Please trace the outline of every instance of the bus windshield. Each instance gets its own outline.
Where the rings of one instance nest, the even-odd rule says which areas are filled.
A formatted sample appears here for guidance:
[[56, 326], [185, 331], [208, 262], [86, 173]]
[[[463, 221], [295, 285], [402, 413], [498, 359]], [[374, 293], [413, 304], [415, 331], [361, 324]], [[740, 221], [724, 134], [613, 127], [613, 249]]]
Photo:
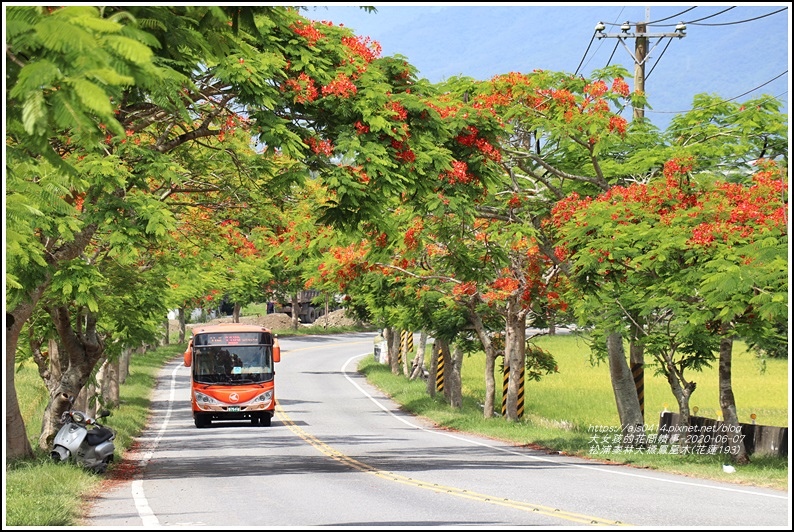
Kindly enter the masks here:
[[273, 363], [271, 346], [265, 345], [214, 345], [212, 346], [194, 346], [192, 367], [194, 381], [209, 384], [248, 384], [269, 381], [273, 379]]

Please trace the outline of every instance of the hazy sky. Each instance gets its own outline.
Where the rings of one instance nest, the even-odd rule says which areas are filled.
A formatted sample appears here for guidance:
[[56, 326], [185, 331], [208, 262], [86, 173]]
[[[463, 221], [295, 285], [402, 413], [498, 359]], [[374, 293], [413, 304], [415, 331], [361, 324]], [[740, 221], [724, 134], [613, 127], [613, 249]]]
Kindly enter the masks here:
[[[310, 6], [303, 14], [314, 20], [327, 20], [350, 27], [358, 35], [371, 37], [382, 45], [382, 55], [401, 55], [418, 68], [421, 76], [434, 83], [458, 74], [484, 80], [498, 74], [540, 69], [585, 74], [609, 64], [623, 64], [633, 75], [635, 39], [594, 38], [596, 23], [603, 22], [609, 35], [620, 34], [620, 24], [629, 21], [633, 34], [637, 22], [650, 21], [645, 87], [650, 107], [645, 114], [659, 127], [666, 127], [671, 117], [690, 108], [694, 94], [705, 93], [739, 101], [770, 94], [784, 102], [783, 112], [788, 112], [790, 97], [791, 10], [789, 2], [735, 5], [708, 4], [695, 6], [677, 3], [658, 5], [629, 4], [513, 3], [491, 3], [374, 3], [378, 13], [367, 13], [355, 5], [334, 4]], [[684, 37], [679, 39], [659, 38], [654, 35], [673, 33], [679, 21], [688, 24]]]

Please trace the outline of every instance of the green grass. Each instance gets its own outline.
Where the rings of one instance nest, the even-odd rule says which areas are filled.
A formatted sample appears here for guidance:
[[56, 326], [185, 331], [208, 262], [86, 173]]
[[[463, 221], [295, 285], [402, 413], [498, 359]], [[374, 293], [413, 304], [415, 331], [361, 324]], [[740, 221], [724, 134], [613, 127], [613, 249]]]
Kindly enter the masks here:
[[[15, 385], [27, 435], [35, 454], [32, 460], [6, 461], [6, 485], [5, 526], [74, 526], [79, 524], [84, 499], [100, 488], [103, 477], [69, 464], [56, 464], [49, 461], [49, 452], [38, 448], [42, 418], [49, 396], [35, 365], [30, 361], [23, 364], [15, 374]], [[120, 405], [105, 422], [116, 431], [115, 447], [117, 460], [132, 446], [135, 437], [141, 434], [149, 413], [150, 399], [159, 369], [168, 361], [184, 352], [185, 344], [173, 344], [132, 356], [130, 374], [120, 388]], [[315, 334], [331, 334], [363, 329], [359, 327], [302, 327], [298, 332], [291, 329], [274, 331], [281, 337]], [[112, 474], [115, 465], [111, 464], [108, 474]]]
[[[532, 444], [575, 455], [588, 456], [590, 436], [586, 429], [590, 424], [615, 425], [617, 421], [606, 365], [592, 367], [588, 361], [588, 350], [583, 340], [571, 335], [539, 338], [538, 344], [552, 352], [559, 363], [560, 373], [544, 377], [542, 381], [526, 383], [525, 416], [518, 423], [508, 423], [500, 417], [485, 419], [482, 413], [484, 390], [482, 356], [468, 356], [463, 365], [464, 406], [459, 410], [450, 408], [439, 394], [430, 398], [424, 381], [409, 381], [406, 377], [392, 375], [388, 367], [366, 356], [359, 368], [369, 379], [407, 409], [446, 427], [489, 436], [523, 445]], [[28, 362], [14, 375], [18, 397], [28, 436], [36, 453], [35, 459], [6, 462], [6, 526], [79, 526], [83, 501], [98, 490], [104, 477], [93, 474], [71, 465], [50, 463], [47, 452], [38, 449], [37, 441], [48, 396], [34, 365]], [[741, 421], [748, 421], [750, 413], [756, 413], [760, 424], [787, 425], [788, 362], [770, 359], [764, 374], [760, 373], [756, 358], [737, 345], [733, 366], [734, 386]], [[116, 432], [116, 454], [120, 458], [144, 428], [157, 373], [164, 363], [183, 352], [185, 344], [174, 344], [133, 356], [129, 376], [120, 388], [121, 404], [107, 421]], [[698, 477], [784, 489], [788, 486], [788, 464], [786, 459], [753, 457], [751, 465], [738, 467], [737, 473], [729, 476], [721, 473], [721, 456], [682, 457], [678, 455], [636, 456], [609, 455], [609, 460]], [[647, 369], [645, 378], [647, 419], [649, 423], [658, 423], [657, 413], [667, 404], [675, 411], [674, 402], [665, 381]], [[716, 369], [697, 375], [698, 386], [691, 405], [700, 405], [701, 416], [716, 411], [717, 398]], [[299, 334], [348, 332], [351, 328], [339, 328], [305, 327]], [[283, 337], [299, 333], [286, 329], [278, 332]], [[501, 405], [499, 379], [497, 375], [497, 405]]]
[[[750, 465], [737, 466], [737, 473], [730, 475], [723, 473], [721, 465], [729, 459], [723, 455], [637, 454], [591, 451], [594, 436], [604, 437], [589, 428], [598, 425], [618, 428], [619, 422], [606, 363], [593, 366], [589, 360], [589, 349], [583, 338], [573, 335], [556, 335], [537, 338], [536, 343], [553, 354], [558, 363], [559, 373], [546, 376], [540, 381], [527, 381], [525, 388], [524, 415], [519, 422], [507, 422], [501, 416], [502, 371], [497, 369], [496, 404], [498, 411], [492, 419], [484, 419], [484, 355], [476, 354], [464, 359], [462, 371], [463, 407], [459, 410], [448, 407], [440, 393], [433, 398], [428, 396], [424, 380], [409, 381], [406, 377], [392, 375], [388, 365], [379, 364], [371, 357], [366, 357], [358, 367], [369, 380], [409, 411], [426, 418], [443, 427], [488, 436], [521, 445], [538, 446], [550, 451], [692, 476], [788, 490], [788, 458], [752, 456]], [[751, 422], [750, 413], [756, 413], [758, 425], [788, 426], [788, 391], [789, 373], [787, 360], [768, 360], [763, 373], [757, 359], [738, 342], [734, 348], [732, 378], [740, 422]], [[658, 428], [659, 415], [664, 408], [677, 412], [677, 405], [665, 379], [655, 374], [653, 367], [646, 365], [644, 381], [646, 422], [649, 434]], [[698, 415], [715, 418], [719, 409], [717, 367], [688, 376], [698, 384], [690, 405], [699, 407]]]
[[[48, 400], [48, 395], [34, 364], [30, 362], [23, 364], [15, 376], [15, 383], [22, 415], [26, 426], [26, 431], [36, 456], [31, 460], [19, 460], [6, 463], [6, 526], [73, 526], [79, 524], [84, 499], [99, 488], [104, 476], [94, 474], [70, 464], [57, 464], [50, 461], [48, 452], [38, 447], [42, 416]], [[131, 446], [134, 438], [143, 430], [149, 411], [151, 393], [154, 387], [157, 373], [164, 363], [183, 352], [186, 345], [173, 344], [139, 355], [134, 355], [131, 361], [130, 374], [120, 388], [120, 405], [106, 421], [117, 433], [115, 443], [117, 460]]]
[[241, 308], [241, 315], [249, 316], [254, 315], [267, 315], [267, 303], [252, 303], [245, 306]]
[[[590, 424], [619, 425], [614, 398], [609, 379], [609, 370], [606, 362], [594, 366], [590, 364], [589, 349], [583, 337], [566, 334], [536, 338], [536, 344], [554, 354], [560, 373], [546, 376], [539, 382], [528, 382], [525, 391], [525, 410], [548, 420], [585, 427]], [[751, 422], [750, 414], [755, 413], [757, 423], [763, 425], [786, 426], [789, 418], [788, 405], [788, 360], [766, 360], [766, 372], [761, 373], [758, 358], [747, 350], [743, 343], [737, 342], [734, 348], [732, 367], [732, 380], [740, 422]], [[658, 424], [660, 413], [664, 410], [678, 411], [677, 403], [665, 378], [655, 374], [655, 369], [646, 358], [644, 383], [646, 424]], [[697, 386], [690, 399], [690, 407], [697, 407], [699, 416], [716, 418], [719, 410], [719, 396], [717, 366], [699, 373], [690, 371], [686, 375], [688, 379], [697, 382]], [[464, 362], [463, 383], [465, 392], [477, 397], [484, 397], [483, 362], [474, 357]]]
[[360, 326], [330, 326], [326, 328], [322, 325], [311, 325], [307, 326], [302, 326], [298, 329], [274, 329], [273, 332], [280, 338], [295, 336], [329, 335], [334, 334], [339, 334], [353, 332], [361, 332], [372, 331], [372, 327]]

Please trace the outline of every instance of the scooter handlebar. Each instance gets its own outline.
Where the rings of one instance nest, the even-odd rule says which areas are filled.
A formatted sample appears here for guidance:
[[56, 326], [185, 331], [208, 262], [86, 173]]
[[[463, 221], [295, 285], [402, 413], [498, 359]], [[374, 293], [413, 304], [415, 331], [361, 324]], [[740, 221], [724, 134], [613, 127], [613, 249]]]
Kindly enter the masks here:
[[68, 410], [63, 413], [61, 417], [61, 422], [64, 423], [71, 421], [83, 425], [94, 425], [98, 427], [103, 426], [98, 422], [98, 418], [110, 416], [110, 412], [107, 410], [102, 410], [96, 418], [92, 418], [86, 415], [84, 412], [75, 410]]

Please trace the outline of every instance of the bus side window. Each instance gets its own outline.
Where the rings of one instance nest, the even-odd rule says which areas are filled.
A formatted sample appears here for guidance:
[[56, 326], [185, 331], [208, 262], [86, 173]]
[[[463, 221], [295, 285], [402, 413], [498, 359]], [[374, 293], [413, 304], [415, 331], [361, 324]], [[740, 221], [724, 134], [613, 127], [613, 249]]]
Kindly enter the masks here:
[[197, 354], [196, 365], [196, 374], [205, 376], [217, 373], [215, 366], [215, 354], [205, 348]]

